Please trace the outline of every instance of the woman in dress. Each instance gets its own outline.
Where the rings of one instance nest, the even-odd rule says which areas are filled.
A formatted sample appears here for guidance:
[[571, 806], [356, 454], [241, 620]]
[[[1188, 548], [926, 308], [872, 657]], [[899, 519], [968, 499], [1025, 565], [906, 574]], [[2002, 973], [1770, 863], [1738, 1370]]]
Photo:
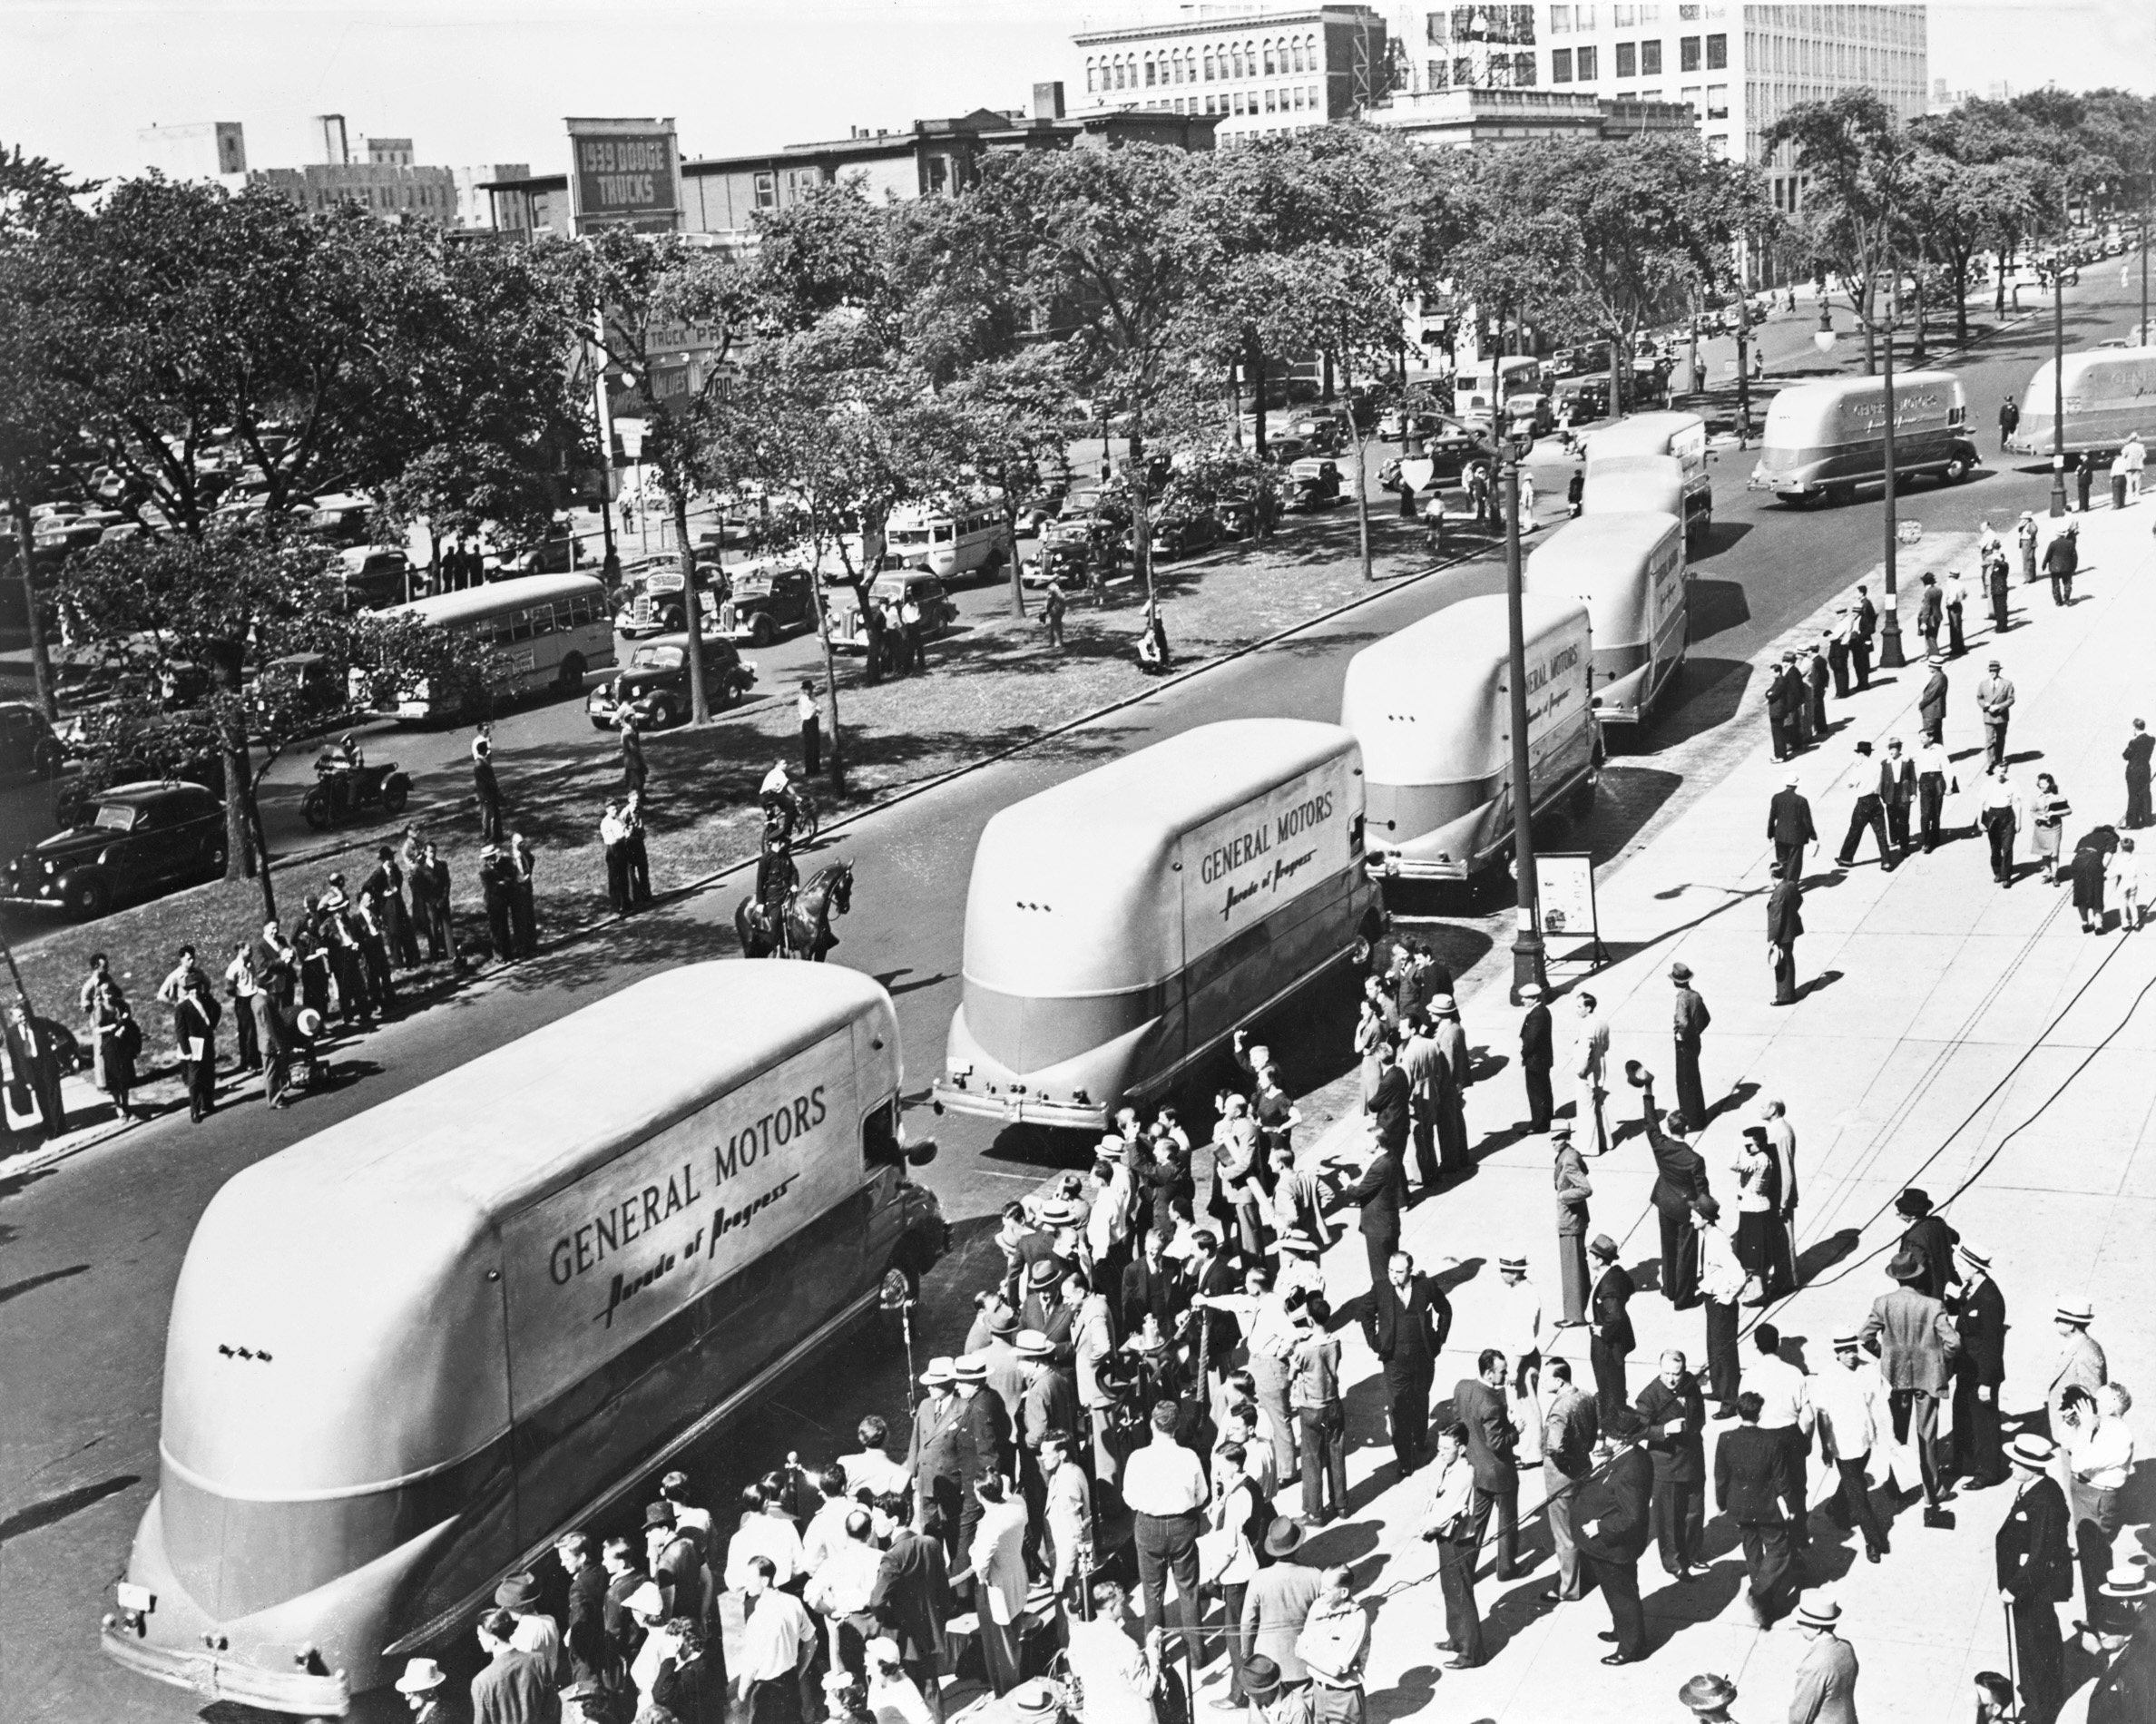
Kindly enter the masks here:
[[2033, 849], [2042, 864], [2046, 884], [2055, 884], [2057, 863], [2062, 843], [2063, 822], [2071, 813], [2070, 804], [2059, 789], [2053, 774], [2038, 773], [2033, 808]]
[[2069, 867], [2074, 905], [2084, 933], [2102, 934], [2107, 922], [2104, 895], [2108, 857], [2102, 846], [2092, 840], [2078, 847]]
[[1773, 1237], [1773, 1222], [1779, 1210], [1779, 1166], [1768, 1145], [1765, 1127], [1754, 1126], [1745, 1129], [1743, 1144], [1737, 1160], [1739, 1222], [1734, 1243], [1736, 1254], [1747, 1275], [1758, 1284], [1758, 1294], [1762, 1295], [1772, 1278], [1773, 1267], [1769, 1256]]
[[120, 989], [108, 975], [99, 979], [92, 1003], [92, 1026], [93, 1033], [93, 1074], [95, 1082], [112, 1100], [118, 1118], [130, 1118], [130, 1096], [135, 1082], [134, 1058], [140, 1044], [140, 1030]]

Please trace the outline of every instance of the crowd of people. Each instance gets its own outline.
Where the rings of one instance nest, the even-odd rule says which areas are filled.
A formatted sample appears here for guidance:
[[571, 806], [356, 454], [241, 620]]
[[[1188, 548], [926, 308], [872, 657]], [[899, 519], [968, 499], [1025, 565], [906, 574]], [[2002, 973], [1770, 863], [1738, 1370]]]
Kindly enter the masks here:
[[[170, 1015], [172, 1047], [195, 1123], [213, 1113], [218, 1102], [219, 1037], [229, 1013], [235, 1073], [242, 1080], [259, 1075], [268, 1105], [280, 1109], [325, 1082], [327, 1050], [338, 1033], [361, 1032], [398, 1014], [400, 981], [440, 965], [460, 973], [471, 960], [452, 923], [450, 868], [436, 845], [407, 825], [396, 844], [377, 847], [374, 866], [353, 886], [345, 871], [331, 871], [321, 889], [304, 894], [298, 915], [265, 921], [256, 936], [239, 939], [220, 961], [182, 943], [153, 998]], [[93, 953], [77, 996], [93, 1081], [122, 1119], [132, 1116], [147, 1042], [142, 1025], [104, 952]], [[482, 850], [480, 873], [493, 955], [510, 964], [536, 952], [535, 854], [520, 834]], [[64, 1129], [55, 1084], [52, 1112]], [[23, 1063], [34, 1073], [35, 1050], [25, 1050]]]

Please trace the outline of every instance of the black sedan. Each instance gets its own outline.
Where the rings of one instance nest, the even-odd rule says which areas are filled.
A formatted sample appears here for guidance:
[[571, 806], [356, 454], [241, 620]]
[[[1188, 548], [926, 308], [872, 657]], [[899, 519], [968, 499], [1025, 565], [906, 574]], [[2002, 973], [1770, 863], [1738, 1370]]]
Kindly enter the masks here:
[[155, 896], [178, 886], [220, 877], [227, 862], [224, 807], [215, 793], [199, 784], [145, 781], [115, 786], [101, 792], [89, 819], [44, 839], [0, 869], [0, 899], [13, 905], [59, 911], [78, 921], [94, 919], [122, 900]]

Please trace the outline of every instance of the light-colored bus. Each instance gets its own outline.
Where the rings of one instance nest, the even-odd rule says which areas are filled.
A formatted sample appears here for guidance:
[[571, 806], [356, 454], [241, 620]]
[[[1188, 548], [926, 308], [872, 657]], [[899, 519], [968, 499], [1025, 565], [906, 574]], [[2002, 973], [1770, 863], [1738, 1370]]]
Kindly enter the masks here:
[[[1844, 504], [1854, 500], [1859, 486], [1885, 485], [1885, 379], [1861, 377], [1827, 379], [1784, 387], [1772, 398], [1767, 412], [1758, 461], [1747, 488], [1766, 490], [1800, 507], [1819, 500]], [[1964, 480], [1978, 465], [1978, 454], [1968, 429], [1965, 393], [1959, 376], [1943, 370], [1897, 374], [1895, 382], [1896, 479], [1928, 475], [1948, 484]]]
[[1591, 697], [1601, 723], [1643, 722], [1687, 653], [1689, 578], [1682, 526], [1677, 516], [1654, 511], [1583, 515], [1566, 523], [1533, 549], [1523, 570], [1525, 591], [1581, 602], [1589, 612], [1592, 638]]
[[[2156, 347], [2132, 347], [2066, 354], [2063, 367], [2064, 453], [2079, 455], [2112, 455], [2135, 432], [2146, 441], [2156, 439]], [[2020, 419], [2006, 446], [2010, 452], [2034, 456], [2053, 455], [2056, 364], [2046, 359], [2033, 375], [2022, 403]]]
[[926, 569], [946, 582], [994, 578], [1006, 570], [1011, 553], [1009, 531], [1001, 499], [988, 498], [953, 504], [903, 504], [892, 511], [884, 534], [884, 555], [897, 558], [904, 566]]
[[1711, 524], [1713, 503], [1711, 483], [1707, 468], [1707, 435], [1705, 422], [1699, 415], [1677, 410], [1635, 414], [1590, 436], [1586, 444], [1586, 481], [1592, 484], [1598, 466], [1642, 455], [1666, 456], [1677, 460], [1683, 475], [1684, 508], [1681, 515], [1688, 538], [1705, 533]]
[[[382, 611], [384, 618], [413, 617], [427, 626], [474, 631], [490, 638], [507, 668], [498, 692], [506, 698], [551, 688], [566, 694], [582, 694], [587, 671], [610, 669], [615, 662], [614, 631], [601, 582], [577, 573], [527, 576], [429, 597]], [[398, 719], [416, 720], [452, 715], [438, 712], [424, 681], [401, 692], [392, 710]]]
[[504, 1574], [539, 1567], [555, 1538], [614, 1509], [680, 1453], [891, 1294], [910, 1289], [949, 1244], [936, 1200], [906, 1175], [934, 1145], [906, 1147], [897, 1116], [903, 1073], [895, 1007], [874, 980], [838, 966], [710, 962], [660, 973], [240, 1171], [217, 1193], [197, 1224], [173, 1296], [165, 1357], [158, 1489], [142, 1516], [102, 1646], [126, 1669], [205, 1695], [304, 1716], [333, 1715], [395, 1676], [409, 1655], [462, 1641]]
[[962, 999], [949, 1027], [945, 1070], [932, 1092], [938, 1106], [1010, 1122], [1099, 1130], [1122, 1104], [1159, 1099], [1241, 1025], [1359, 947], [1374, 933], [1381, 905], [1364, 857], [1364, 795], [1359, 748], [1345, 729], [1301, 720], [1261, 719], [1204, 724], [1004, 808], [989, 820], [975, 848], [965, 922]]
[[[1467, 880], [1504, 857], [1512, 848], [1514, 805], [1507, 601], [1500, 594], [1462, 600], [1359, 651], [1348, 665], [1340, 720], [1362, 745], [1369, 852], [1391, 872], [1410, 878]], [[1592, 805], [1599, 753], [1597, 727], [1590, 707], [1592, 642], [1588, 611], [1575, 600], [1536, 593], [1524, 595], [1523, 615], [1527, 681], [1530, 807], [1536, 816], [1572, 797], [1582, 809]]]

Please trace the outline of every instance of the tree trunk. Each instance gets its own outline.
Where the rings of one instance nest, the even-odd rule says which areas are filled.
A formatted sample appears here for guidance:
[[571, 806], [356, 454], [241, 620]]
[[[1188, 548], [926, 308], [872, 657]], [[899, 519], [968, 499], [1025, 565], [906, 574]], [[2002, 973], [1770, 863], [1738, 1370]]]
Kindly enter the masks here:
[[[692, 724], [700, 726], [709, 722], [710, 713], [705, 671], [701, 652], [701, 605], [693, 551], [689, 537], [686, 486], [669, 482], [666, 492], [676, 533], [684, 586], [685, 629], [688, 636], [690, 681]], [[811, 586], [818, 584], [812, 576]]]
[[1266, 399], [1268, 375], [1266, 357], [1261, 344], [1253, 332], [1250, 343], [1250, 369], [1253, 390], [1254, 435], [1253, 446], [1256, 455], [1261, 462], [1269, 457], [1268, 425]]
[[35, 700], [48, 721], [57, 721], [57, 713], [49, 654], [34, 587], [33, 556], [35, 537], [27, 501], [17, 497], [12, 506], [25, 606]]
[[1866, 376], [1873, 376], [1878, 374], [1874, 326], [1877, 288], [1876, 279], [1867, 270], [1860, 303], [1859, 319], [1863, 338]]
[[1966, 305], [1968, 296], [1969, 276], [1974, 249], [1967, 246], [1955, 253], [1955, 328], [1957, 344], [1965, 346], [1969, 340]]
[[1011, 615], [1023, 620], [1027, 614], [1024, 597], [1020, 560], [1016, 550], [1018, 502], [1010, 485], [1006, 483], [1004, 489], [1006, 521], [1006, 554], [1010, 590]]
[[1155, 602], [1142, 425], [1142, 407], [1133, 404], [1129, 448], [1129, 474], [1132, 514], [1132, 553], [1142, 581], [1148, 604]]
[[[266, 835], [263, 830], [259, 800], [259, 786], [250, 773], [247, 779], [246, 803], [246, 818], [251, 828], [252, 842], [260, 860], [259, 877], [262, 896], [264, 921], [274, 920], [279, 916], [272, 873], [270, 867]], [[248, 764], [243, 755], [241, 765], [244, 769]]]
[[428, 531], [429, 545], [428, 584], [430, 593], [439, 593], [441, 589], [441, 541], [439, 533], [430, 520]]
[[[843, 795], [845, 788], [836, 666], [829, 633], [828, 607], [825, 601], [820, 575], [811, 573], [810, 586], [825, 673], [827, 723], [828, 772], [835, 795]], [[858, 572], [849, 580], [858, 604], [866, 619], [868, 582]], [[863, 518], [863, 545], [867, 542], [867, 521]]]
[[1365, 444], [1352, 409], [1352, 375], [1344, 331], [1339, 367], [1343, 392], [1350, 397], [1348, 414], [1349, 435], [1353, 445], [1359, 556], [1365, 583], [1376, 580], [1370, 539]]

